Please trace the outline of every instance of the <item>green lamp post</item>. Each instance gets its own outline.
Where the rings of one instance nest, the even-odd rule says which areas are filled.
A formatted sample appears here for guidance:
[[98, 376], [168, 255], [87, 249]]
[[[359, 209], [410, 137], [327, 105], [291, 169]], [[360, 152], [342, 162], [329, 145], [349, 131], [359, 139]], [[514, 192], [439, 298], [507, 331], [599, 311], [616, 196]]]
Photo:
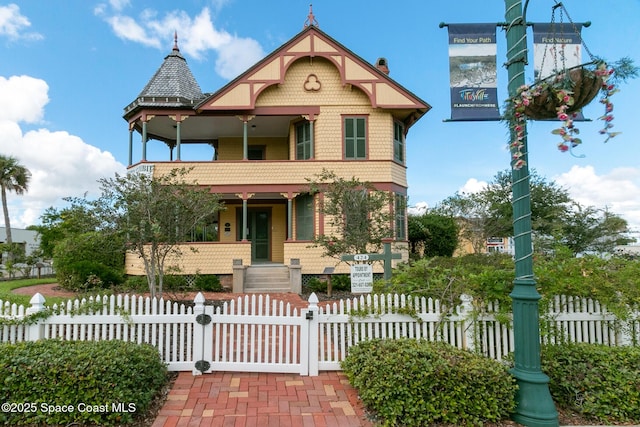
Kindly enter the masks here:
[[[529, 169], [527, 163], [526, 121], [519, 130], [523, 165], [518, 168], [512, 167], [512, 202], [514, 223], [515, 273], [514, 288], [510, 295], [512, 299], [514, 340], [515, 365], [511, 372], [518, 384], [517, 405], [513, 418], [517, 422], [531, 427], [558, 426], [558, 415], [548, 387], [549, 379], [541, 370], [539, 316], [539, 295], [533, 273], [533, 259]], [[525, 67], [527, 60], [526, 25], [525, 19], [527, 0], [523, 9], [522, 0], [505, 0], [505, 14], [506, 22], [508, 89], [510, 98], [515, 96], [518, 88], [525, 83]], [[517, 137], [516, 131], [510, 126], [511, 141], [515, 141]]]

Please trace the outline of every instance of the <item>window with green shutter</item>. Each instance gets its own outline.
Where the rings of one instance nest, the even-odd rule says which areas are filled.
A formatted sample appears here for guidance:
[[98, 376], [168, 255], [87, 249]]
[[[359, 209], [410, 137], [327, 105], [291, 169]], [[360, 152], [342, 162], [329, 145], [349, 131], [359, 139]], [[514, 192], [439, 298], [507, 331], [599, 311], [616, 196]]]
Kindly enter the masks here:
[[404, 163], [404, 126], [398, 122], [394, 122], [394, 136], [393, 140], [394, 152], [394, 160], [400, 163]]
[[407, 216], [406, 207], [406, 196], [401, 194], [395, 193], [395, 207], [394, 211], [395, 221], [395, 236], [397, 240], [405, 240], [407, 236], [406, 235], [406, 220], [407, 222], [406, 214]]
[[296, 160], [306, 160], [312, 158], [311, 149], [311, 129], [309, 121], [304, 121], [297, 124], [295, 129], [296, 135]]
[[345, 153], [345, 159], [355, 159], [359, 160], [366, 159], [366, 118], [362, 117], [345, 117], [344, 121]]
[[314, 228], [313, 225], [314, 220], [313, 203], [313, 195], [305, 194], [295, 198], [296, 216], [296, 240], [312, 240]]

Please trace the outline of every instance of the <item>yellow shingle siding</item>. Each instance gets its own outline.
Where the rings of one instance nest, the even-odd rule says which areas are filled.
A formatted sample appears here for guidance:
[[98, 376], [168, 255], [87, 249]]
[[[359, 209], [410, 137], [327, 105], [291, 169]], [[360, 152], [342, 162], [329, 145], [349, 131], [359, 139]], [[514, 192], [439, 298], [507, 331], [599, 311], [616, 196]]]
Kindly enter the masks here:
[[[238, 259], [251, 260], [251, 246], [249, 242], [226, 243], [208, 242], [206, 243], [195, 243], [180, 245], [183, 256], [179, 259], [168, 260], [164, 270], [166, 274], [168, 270], [167, 267], [175, 267], [182, 274], [232, 274], [232, 264], [234, 259]], [[144, 266], [142, 260], [137, 254], [127, 252], [125, 260], [127, 274], [134, 275], [145, 275]]]
[[292, 161], [204, 162], [182, 162], [178, 165], [169, 162], [155, 163], [154, 178], [168, 173], [174, 168], [178, 167], [194, 168], [189, 174], [187, 179], [196, 181], [201, 185], [235, 185], [274, 184], [297, 184], [302, 188], [308, 184], [307, 178], [312, 178], [326, 169], [333, 171], [339, 176], [349, 179], [354, 176], [358, 177], [361, 181], [392, 183], [405, 187], [407, 186], [405, 167], [390, 160], [386, 161], [304, 161], [298, 162]]

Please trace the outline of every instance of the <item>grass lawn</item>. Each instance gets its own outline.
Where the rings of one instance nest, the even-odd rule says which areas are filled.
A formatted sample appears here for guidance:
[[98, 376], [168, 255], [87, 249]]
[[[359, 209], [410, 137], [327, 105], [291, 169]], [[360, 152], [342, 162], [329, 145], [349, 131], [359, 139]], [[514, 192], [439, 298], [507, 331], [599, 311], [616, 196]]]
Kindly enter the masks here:
[[[19, 295], [11, 293], [12, 290], [19, 288], [42, 284], [52, 283], [56, 278], [46, 278], [44, 279], [25, 279], [0, 281], [0, 299], [3, 305], [7, 302], [11, 304], [23, 305], [27, 307], [31, 306], [29, 302], [32, 296], [26, 295]], [[49, 306], [54, 304], [58, 304], [68, 299], [65, 298], [56, 297], [46, 297], [46, 305]]]

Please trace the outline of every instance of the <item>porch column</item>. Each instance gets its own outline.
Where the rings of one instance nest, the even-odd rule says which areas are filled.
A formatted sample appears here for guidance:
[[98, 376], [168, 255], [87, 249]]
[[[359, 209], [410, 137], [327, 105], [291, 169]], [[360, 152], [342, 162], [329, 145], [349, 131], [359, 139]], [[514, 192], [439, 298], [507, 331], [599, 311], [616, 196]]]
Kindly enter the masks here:
[[132, 166], [133, 146], [133, 125], [131, 122], [129, 125], [129, 130], [128, 151], [128, 166]]
[[176, 160], [181, 161], [181, 125], [182, 121], [186, 120], [189, 116], [184, 116], [180, 114], [176, 114], [178, 115], [174, 115], [168, 116], [177, 123], [174, 127], [175, 127], [176, 131]]
[[294, 240], [293, 233], [293, 198], [297, 197], [299, 193], [288, 192], [286, 193], [280, 193], [282, 197], [287, 198], [287, 233], [286, 240], [289, 241]]
[[179, 119], [176, 123], [176, 160], [180, 161], [181, 159], [181, 122]]
[[309, 114], [302, 115], [303, 118], [309, 122], [309, 126], [310, 148], [310, 159], [314, 159], [315, 157], [314, 144], [315, 146], [314, 137], [314, 127], [315, 115], [317, 114], [311, 113]]
[[243, 121], [243, 160], [247, 160], [248, 158], [248, 122], [245, 118]]
[[246, 115], [242, 116], [236, 116], [237, 118], [243, 122], [243, 160], [248, 160], [248, 122], [252, 120], [255, 116], [256, 115]]
[[248, 212], [248, 208], [247, 203], [248, 205], [247, 197], [248, 196], [244, 195], [242, 201], [242, 207], [243, 211], [242, 212], [242, 241], [247, 241], [247, 226]]
[[287, 200], [287, 240], [292, 240], [292, 229], [293, 231], [292, 222], [293, 215], [292, 206], [292, 199], [290, 196]]
[[315, 158], [314, 151], [314, 120], [311, 120], [309, 121], [310, 125], [310, 159], [314, 159]]
[[143, 119], [142, 124], [142, 161], [146, 161], [147, 131], [147, 121]]

